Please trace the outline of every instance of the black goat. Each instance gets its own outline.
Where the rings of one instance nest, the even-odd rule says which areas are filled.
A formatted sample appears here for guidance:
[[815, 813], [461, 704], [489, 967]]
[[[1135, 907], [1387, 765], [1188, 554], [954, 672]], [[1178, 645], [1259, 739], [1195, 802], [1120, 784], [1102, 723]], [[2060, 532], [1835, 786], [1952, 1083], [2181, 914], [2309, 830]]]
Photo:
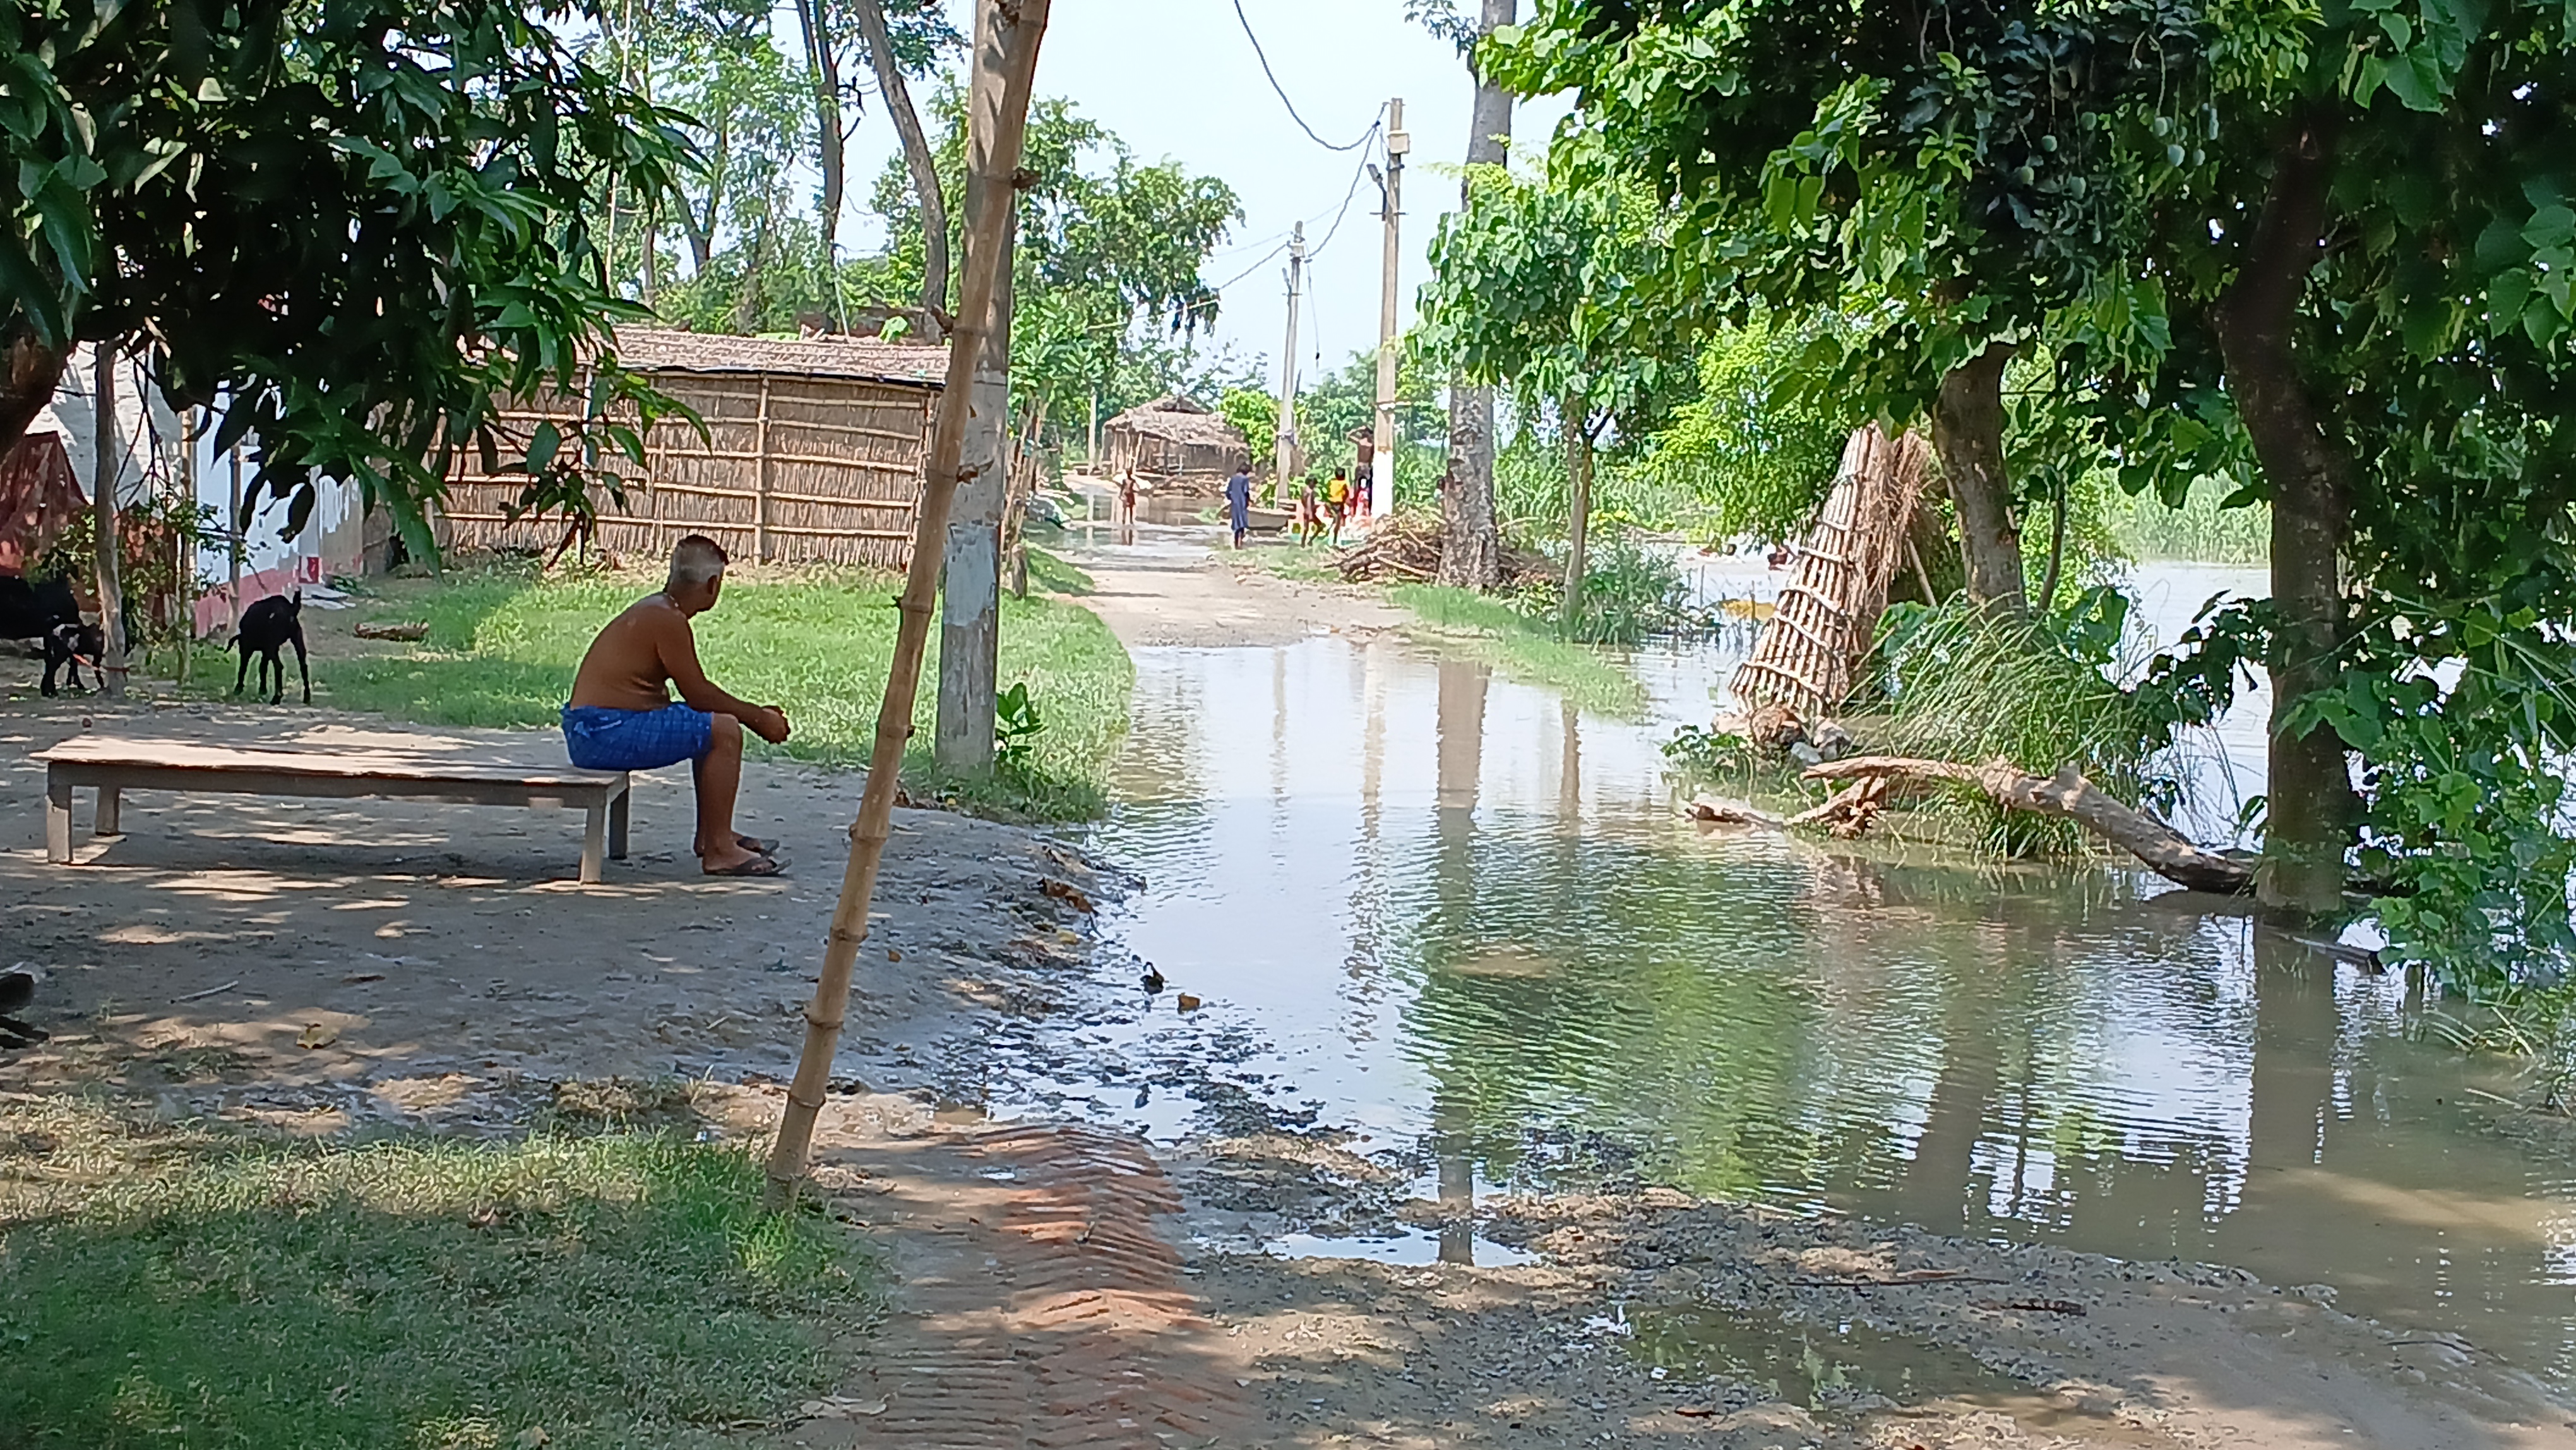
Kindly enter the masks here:
[[41, 691], [48, 698], [57, 694], [57, 675], [68, 666], [69, 682], [74, 691], [81, 690], [80, 665], [86, 658], [95, 674], [97, 658], [105, 652], [99, 627], [84, 625], [69, 581], [61, 578], [35, 579], [0, 577], [0, 638], [37, 639], [43, 642], [45, 665]]
[[0, 1049], [23, 1049], [49, 1040], [49, 1034], [10, 1015], [24, 1010], [33, 1000], [38, 978], [22, 964], [18, 968], [0, 973]]
[[241, 694], [254, 654], [260, 657], [259, 686], [266, 689], [270, 684], [270, 671], [276, 672], [270, 704], [281, 702], [284, 684], [282, 649], [291, 643], [297, 656], [305, 704], [312, 702], [306, 641], [300, 623], [301, 591], [290, 595], [265, 597], [244, 610], [232, 646], [240, 651], [241, 657], [234, 694]]

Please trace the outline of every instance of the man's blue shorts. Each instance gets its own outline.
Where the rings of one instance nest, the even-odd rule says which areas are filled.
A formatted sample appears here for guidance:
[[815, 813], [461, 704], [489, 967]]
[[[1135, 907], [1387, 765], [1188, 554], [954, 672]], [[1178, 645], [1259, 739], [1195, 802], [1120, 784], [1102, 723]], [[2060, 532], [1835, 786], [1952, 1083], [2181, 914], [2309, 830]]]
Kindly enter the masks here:
[[659, 768], [702, 757], [711, 746], [713, 716], [677, 701], [652, 712], [601, 707], [564, 707], [561, 725], [572, 765], [584, 769], [634, 771]]

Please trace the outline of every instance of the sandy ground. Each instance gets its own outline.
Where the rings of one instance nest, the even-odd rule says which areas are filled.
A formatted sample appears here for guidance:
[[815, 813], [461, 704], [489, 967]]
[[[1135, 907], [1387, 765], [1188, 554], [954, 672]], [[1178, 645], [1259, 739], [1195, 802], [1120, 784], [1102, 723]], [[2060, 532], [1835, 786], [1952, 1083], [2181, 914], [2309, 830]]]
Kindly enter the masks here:
[[[785, 879], [705, 879], [687, 850], [692, 796], [685, 770], [635, 777], [631, 855], [590, 888], [575, 882], [581, 824], [577, 812], [394, 801], [342, 801], [128, 792], [121, 838], [91, 838], [87, 792], [75, 807], [76, 863], [54, 867], [43, 858], [42, 769], [28, 754], [84, 729], [200, 740], [372, 744], [560, 765], [560, 743], [544, 733], [420, 729], [297, 707], [107, 708], [76, 700], [16, 700], [0, 721], [0, 964], [31, 962], [46, 974], [31, 1020], [55, 1034], [48, 1046], [0, 1061], [0, 1083], [95, 1081], [157, 1095], [172, 1112], [223, 1110], [328, 1131], [356, 1119], [510, 1121], [523, 1095], [565, 1078], [783, 1075], [791, 1068], [864, 777], [756, 762], [748, 769], [739, 825], [782, 842]], [[838, 1070], [897, 1088], [924, 1080], [914, 1059], [929, 1036], [1050, 1009], [1082, 952], [1089, 916], [1043, 889], [1058, 880], [1087, 895], [1103, 885], [1080, 855], [1028, 831], [937, 811], [899, 810]]]
[[[1094, 1003], [1129, 966], [1098, 952], [1083, 902], [1123, 890], [1118, 872], [1038, 833], [937, 812], [901, 811], [818, 1150], [817, 1189], [882, 1245], [899, 1285], [889, 1321], [846, 1347], [847, 1382], [743, 1441], [752, 1446], [1689, 1446], [1920, 1450], [2251, 1446], [2474, 1450], [2576, 1445], [2575, 1416], [2465, 1344], [2350, 1319], [2321, 1291], [2261, 1285], [2230, 1269], [2001, 1248], [1840, 1219], [1791, 1220], [1651, 1189], [1478, 1204], [1475, 1222], [1409, 1194], [1410, 1169], [1358, 1153], [1332, 1128], [1212, 1117], [1207, 1136], [1159, 1163], [1134, 1140], [1083, 1125], [987, 1123], [972, 1100], [980, 1059]], [[423, 804], [128, 795], [123, 837], [85, 843], [72, 867], [43, 860], [40, 771], [26, 754], [83, 728], [220, 740], [371, 740], [552, 762], [545, 734], [418, 730], [297, 707], [101, 708], [13, 697], [0, 714], [0, 963], [32, 961], [47, 973], [34, 1018], [55, 1041], [0, 1062], [0, 1091], [100, 1085], [153, 1098], [170, 1115], [217, 1114], [308, 1135], [397, 1123], [467, 1131], [504, 1129], [573, 1078], [693, 1078], [708, 1127], [749, 1137], [773, 1123], [858, 800], [859, 777], [755, 763], [743, 823], [785, 841], [786, 881], [705, 881], [688, 858], [685, 773], [638, 778], [634, 855], [594, 888], [573, 881], [580, 822], [571, 813]], [[1299, 584], [1152, 529], [1130, 556], [1097, 563], [1089, 603], [1130, 643], [1221, 647], [1398, 627], [1405, 616], [1348, 589]], [[1416, 1225], [1484, 1264], [1271, 1257], [1252, 1245], [1388, 1222]]]
[[[1253, 561], [1256, 553], [1291, 548], [1274, 536], [1258, 536], [1246, 553], [1207, 548], [1205, 539], [1223, 537], [1214, 529], [1148, 525], [1141, 527], [1137, 545], [1083, 553], [1078, 562], [1093, 578], [1094, 590], [1075, 601], [1099, 614], [1130, 648], [1154, 646], [1229, 647], [1281, 645], [1323, 632], [1362, 634], [1398, 629], [1413, 618], [1373, 593], [1349, 586], [1282, 578]], [[1307, 555], [1321, 560], [1320, 549]]]

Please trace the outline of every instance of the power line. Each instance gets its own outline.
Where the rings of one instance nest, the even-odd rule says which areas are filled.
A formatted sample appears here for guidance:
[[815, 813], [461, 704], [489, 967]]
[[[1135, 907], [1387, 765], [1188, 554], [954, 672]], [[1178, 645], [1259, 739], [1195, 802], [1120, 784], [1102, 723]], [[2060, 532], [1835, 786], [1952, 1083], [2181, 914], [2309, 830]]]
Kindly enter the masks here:
[[1309, 138], [1329, 151], [1346, 152], [1356, 150], [1367, 143], [1376, 128], [1374, 122], [1369, 132], [1349, 143], [1338, 145], [1324, 140], [1301, 116], [1276, 76], [1243, 8], [1242, 0], [1233, 0], [1233, 7], [1243, 31], [1250, 42], [1266, 78], [1292, 119]]
[[[1318, 257], [1330, 244], [1347, 214], [1356, 195], [1356, 188], [1361, 177], [1367, 170], [1370, 163], [1364, 155], [1359, 165], [1355, 168], [1350, 185], [1331, 226], [1324, 238], [1308, 255], [1309, 262]], [[1376, 135], [1379, 127], [1373, 124], [1369, 132], [1360, 139], [1365, 142]]]

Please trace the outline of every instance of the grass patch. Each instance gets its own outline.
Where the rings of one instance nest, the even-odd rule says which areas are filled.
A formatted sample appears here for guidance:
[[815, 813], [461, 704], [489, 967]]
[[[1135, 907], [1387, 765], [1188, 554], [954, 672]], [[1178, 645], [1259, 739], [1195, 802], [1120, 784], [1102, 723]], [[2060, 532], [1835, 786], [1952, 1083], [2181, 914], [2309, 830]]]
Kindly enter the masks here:
[[1088, 572], [1050, 552], [1031, 545], [1027, 550], [1029, 583], [1031, 588], [1061, 595], [1083, 596], [1095, 593], [1096, 583]]
[[1498, 598], [1446, 586], [1408, 583], [1388, 589], [1390, 600], [1414, 613], [1420, 624], [1406, 631], [1408, 637], [1448, 653], [1479, 659], [1523, 682], [1557, 690], [1578, 707], [1606, 715], [1635, 719], [1646, 711], [1646, 697], [1637, 680], [1618, 664], [1590, 647], [1560, 639], [1549, 625], [1526, 617]]
[[1344, 583], [1333, 563], [1333, 553], [1330, 546], [1322, 544], [1301, 544], [1291, 541], [1283, 546], [1258, 545], [1245, 552], [1259, 567], [1277, 577], [1307, 583]]
[[[1417, 622], [1404, 630], [1406, 637], [1424, 648], [1481, 662], [1523, 683], [1556, 690], [1584, 710], [1622, 718], [1638, 718], [1646, 712], [1646, 695], [1632, 674], [1596, 650], [1558, 636], [1551, 619], [1533, 618], [1502, 597], [1433, 584], [1399, 584], [1381, 587], [1382, 597], [1414, 614]], [[1344, 584], [1329, 547], [1292, 545], [1247, 551], [1256, 566], [1278, 577], [1302, 582]]]
[[760, 1163], [745, 1149], [661, 1134], [544, 1135], [508, 1143], [403, 1138], [357, 1146], [277, 1145], [194, 1125], [155, 1128], [94, 1099], [19, 1100], [0, 1116], [0, 1446], [272, 1446], [471, 1450], [543, 1443], [556, 1447], [716, 1446], [727, 1423], [769, 1419], [836, 1378], [830, 1341], [874, 1317], [873, 1275], [844, 1231], [818, 1216], [762, 1214]]
[[[568, 694], [573, 673], [599, 627], [660, 582], [642, 573], [538, 576], [531, 569], [495, 567], [417, 581], [387, 581], [385, 598], [362, 617], [427, 623], [426, 639], [403, 651], [330, 661], [315, 672], [316, 701], [428, 724], [474, 727], [551, 727]], [[746, 573], [728, 580], [719, 607], [695, 621], [701, 656], [715, 681], [746, 700], [783, 705], [796, 729], [784, 747], [748, 742], [755, 755], [787, 757], [840, 768], [862, 768], [872, 747], [876, 713], [892, 658], [900, 580], [891, 575], [854, 572]], [[1026, 763], [981, 780], [949, 776], [930, 760], [938, 642], [934, 631], [904, 774], [917, 788], [1000, 814], [1053, 819], [1083, 819], [1103, 809], [1108, 769], [1126, 730], [1133, 664], [1106, 625], [1086, 609], [1047, 598], [1014, 599], [1001, 600], [1000, 684], [1028, 683], [1044, 722]], [[230, 670], [207, 694], [230, 691]]]

